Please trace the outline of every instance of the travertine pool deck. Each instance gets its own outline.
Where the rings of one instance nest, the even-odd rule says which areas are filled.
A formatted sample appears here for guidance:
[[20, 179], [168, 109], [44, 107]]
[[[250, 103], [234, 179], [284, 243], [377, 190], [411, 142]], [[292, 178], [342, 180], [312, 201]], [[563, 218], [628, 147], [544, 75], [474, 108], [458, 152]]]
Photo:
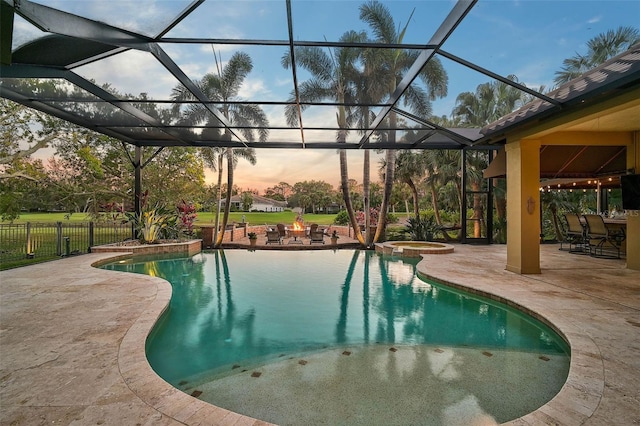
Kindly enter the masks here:
[[[103, 253], [86, 255], [0, 272], [0, 425], [73, 424], [164, 425], [183, 424], [258, 425], [266, 423], [210, 405], [171, 387], [152, 371], [145, 358], [144, 348], [146, 335], [167, 304], [171, 293], [170, 285], [159, 278], [95, 269], [91, 265], [117, 255]], [[570, 341], [572, 348], [571, 367], [567, 383], [555, 398], [535, 412], [516, 420], [511, 424], [616, 425], [640, 424], [640, 272], [625, 270], [623, 260], [598, 259], [559, 251], [557, 245], [542, 245], [542, 274], [521, 276], [505, 271], [506, 247], [455, 245], [455, 252], [445, 255], [425, 255], [419, 269], [422, 273], [443, 281], [490, 293], [530, 310], [553, 324]]]

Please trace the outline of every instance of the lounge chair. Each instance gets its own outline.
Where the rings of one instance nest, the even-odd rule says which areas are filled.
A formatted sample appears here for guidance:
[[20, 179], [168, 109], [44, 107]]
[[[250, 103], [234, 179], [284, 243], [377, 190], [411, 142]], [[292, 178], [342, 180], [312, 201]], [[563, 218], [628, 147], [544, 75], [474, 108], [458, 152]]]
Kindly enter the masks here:
[[623, 239], [624, 241], [624, 233], [614, 233], [607, 228], [602, 216], [595, 214], [585, 214], [584, 217], [587, 229], [586, 234], [586, 238], [588, 242], [590, 255], [595, 257], [610, 258], [620, 258], [620, 246]]
[[585, 228], [581, 222], [578, 214], [574, 213], [566, 213], [565, 217], [567, 224], [567, 229], [564, 241], [561, 242], [560, 246], [560, 250], [563, 250], [563, 243], [569, 243], [569, 253], [576, 253], [585, 254], [589, 253], [587, 240], [586, 239], [586, 232]]
[[317, 231], [311, 231], [310, 234], [310, 244], [318, 243], [320, 244], [324, 244], [324, 232], [315, 230]]
[[286, 233], [286, 228], [284, 224], [280, 223], [276, 225], [277, 230], [281, 238], [285, 238], [287, 236]]
[[268, 230], [266, 234], [267, 236], [266, 244], [273, 244], [275, 243], [282, 244], [282, 238], [278, 230]]

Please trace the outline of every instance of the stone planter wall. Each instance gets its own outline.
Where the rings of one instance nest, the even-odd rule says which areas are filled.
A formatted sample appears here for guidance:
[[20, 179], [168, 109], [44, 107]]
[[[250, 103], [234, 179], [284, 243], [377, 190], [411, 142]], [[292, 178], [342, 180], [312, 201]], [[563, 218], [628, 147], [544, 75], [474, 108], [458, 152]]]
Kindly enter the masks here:
[[120, 243], [91, 247], [91, 253], [105, 253], [109, 252], [132, 253], [136, 256], [143, 255], [179, 254], [177, 253], [192, 255], [201, 252], [202, 239], [181, 242], [158, 244], [149, 244], [129, 245]]

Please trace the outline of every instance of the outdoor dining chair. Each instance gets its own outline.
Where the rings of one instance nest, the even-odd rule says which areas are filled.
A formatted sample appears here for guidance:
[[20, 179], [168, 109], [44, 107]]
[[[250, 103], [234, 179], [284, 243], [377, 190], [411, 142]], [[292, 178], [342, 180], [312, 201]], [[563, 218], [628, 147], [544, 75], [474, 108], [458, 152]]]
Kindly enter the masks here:
[[589, 250], [590, 255], [595, 257], [610, 258], [620, 258], [620, 244], [624, 236], [609, 230], [606, 225], [602, 216], [595, 214], [585, 214], [584, 217], [586, 224], [586, 238], [588, 242]]
[[567, 224], [567, 229], [564, 240], [560, 245], [560, 250], [563, 250], [563, 243], [568, 243], [569, 245], [568, 253], [589, 254], [589, 246], [586, 240], [586, 231], [585, 226], [581, 223], [579, 215], [575, 213], [565, 213], [565, 217]]

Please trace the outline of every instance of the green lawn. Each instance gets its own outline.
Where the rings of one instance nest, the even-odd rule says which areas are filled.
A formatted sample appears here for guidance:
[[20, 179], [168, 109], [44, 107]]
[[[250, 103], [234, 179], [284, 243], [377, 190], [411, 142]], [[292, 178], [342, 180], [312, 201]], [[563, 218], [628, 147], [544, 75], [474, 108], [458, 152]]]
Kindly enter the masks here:
[[[75, 223], [84, 222], [88, 222], [91, 220], [88, 214], [82, 213], [76, 213], [69, 215], [66, 213], [22, 213], [19, 218], [13, 221], [14, 224], [21, 224], [29, 222], [34, 223], [45, 223], [68, 222]], [[2, 221], [0, 223], [5, 224], [10, 222]]]
[[[230, 213], [229, 222], [242, 222], [242, 218], [251, 225], [275, 224], [280, 223], [290, 224], [294, 222], [296, 218], [296, 214], [290, 211], [282, 212], [265, 213], [259, 212], [234, 212]], [[65, 213], [24, 213], [13, 223], [27, 223], [25, 222], [40, 223], [71, 222], [86, 222], [91, 221], [91, 217], [83, 213], [76, 213], [69, 215]], [[331, 225], [335, 217], [335, 214], [305, 214], [304, 219], [306, 224], [317, 223], [320, 225]], [[197, 212], [196, 225], [203, 224], [213, 224], [215, 219], [213, 212]]]

